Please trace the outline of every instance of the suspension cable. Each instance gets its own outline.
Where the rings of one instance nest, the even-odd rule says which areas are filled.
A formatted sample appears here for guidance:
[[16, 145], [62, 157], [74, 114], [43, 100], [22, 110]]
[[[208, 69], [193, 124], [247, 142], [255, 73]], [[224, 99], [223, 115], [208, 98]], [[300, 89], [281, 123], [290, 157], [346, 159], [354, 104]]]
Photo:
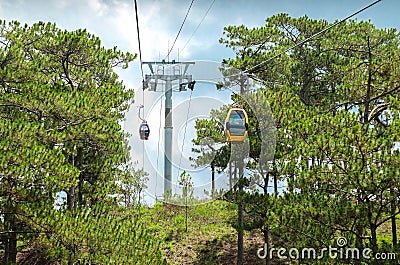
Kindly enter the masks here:
[[197, 26], [196, 28], [191, 35], [188, 40], [180, 51], [181, 53], [184, 50], [195, 34], [205, 19], [215, 2], [215, 0], [213, 0], [210, 5], [209, 7], [203, 16], [200, 22]]
[[161, 100], [159, 116], [160, 117], [159, 122], [159, 128], [158, 132], [159, 138], [158, 136], [157, 152], [157, 156], [156, 171], [156, 175], [155, 192], [155, 198], [157, 202], [157, 181], [159, 174], [158, 175], [159, 160], [160, 148], [161, 124], [161, 119], [163, 103], [162, 98], [163, 100], [163, 93], [161, 96]]
[[[138, 10], [137, 4], [137, 0], [134, 0], [135, 13], [136, 23], [137, 37], [139, 53], [140, 66], [142, 81], [142, 105], [140, 106], [139, 113], [139, 119], [140, 117], [140, 109], [143, 108], [143, 119], [145, 118], [144, 109], [144, 99], [145, 101], [144, 92], [145, 87], [144, 84], [144, 77], [143, 64], [142, 55], [141, 44], [139, 27]], [[143, 140], [142, 143], [142, 162], [143, 160], [142, 169], [142, 170], [144, 174], [145, 158], [145, 145]], [[144, 121], [146, 120], [142, 120], [142, 122]], [[139, 193], [139, 197], [140, 199], [140, 195]]]
[[190, 93], [190, 95], [188, 109], [186, 117], [186, 121], [184, 131], [183, 139], [182, 144], [180, 157], [178, 169], [178, 174], [177, 176], [179, 180], [179, 176], [181, 167], [181, 162], [183, 154], [183, 152], [185, 141], [187, 128], [189, 115], [190, 111], [192, 95], [193, 91], [193, 88]]
[[175, 44], [182, 29], [185, 23], [189, 13], [193, 4], [194, 0], [192, 0], [186, 14], [184, 19], [177, 34], [173, 43], [171, 47], [168, 52], [167, 57], [166, 55], [165, 59], [169, 58], [169, 56], [174, 47]]
[[[377, 0], [366, 6], [346, 17], [342, 19], [322, 30], [316, 33], [302, 41], [277, 54], [273, 56], [246, 70], [242, 71], [239, 73], [233, 74], [226, 76], [222, 77], [225, 78], [229, 78], [239, 76], [237, 75], [247, 74], [252, 78], [254, 77], [253, 73], [254, 75], [255, 70], [260, 70], [259, 68], [261, 67], [270, 61], [282, 55], [295, 48], [308, 42], [314, 38], [318, 36], [332, 28], [344, 22], [362, 12], [383, 0]], [[220, 80], [220, 78], [216, 79], [209, 79], [212, 80]]]
[[251, 68], [244, 71], [244, 73], [252, 73], [258, 68], [259, 68], [264, 65], [268, 62], [297, 47], [303, 45], [303, 44], [308, 42], [318, 36], [336, 26], [344, 22], [354, 16], [360, 13], [376, 4], [383, 0], [376, 0], [376, 1], [355, 12], [352, 14], [342, 19], [322, 30], [316, 33], [302, 41], [294, 45], [280, 53], [256, 65]]
[[137, 37], [139, 53], [140, 66], [142, 79], [142, 82], [144, 82], [144, 77], [143, 64], [141, 48], [141, 42], [140, 37], [139, 24], [138, 13], [137, 0], [134, 0], [135, 14], [136, 21]]
[[144, 112], [144, 99], [145, 101], [144, 92], [145, 87], [144, 82], [145, 82], [144, 79], [143, 62], [142, 57], [141, 44], [140, 35], [139, 24], [138, 13], [137, 0], [134, 0], [135, 14], [136, 21], [137, 37], [139, 53], [140, 66], [142, 81], [142, 88], [143, 92], [142, 97], [143, 115], [143, 117], [145, 117]]

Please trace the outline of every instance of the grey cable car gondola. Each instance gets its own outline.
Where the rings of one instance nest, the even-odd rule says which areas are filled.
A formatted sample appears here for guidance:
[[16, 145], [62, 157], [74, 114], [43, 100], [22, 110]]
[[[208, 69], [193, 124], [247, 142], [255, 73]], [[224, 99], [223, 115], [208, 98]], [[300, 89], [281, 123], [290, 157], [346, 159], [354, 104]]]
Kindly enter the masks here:
[[140, 126], [139, 131], [141, 141], [142, 140], [148, 140], [150, 132], [150, 129], [146, 121], [143, 121]]

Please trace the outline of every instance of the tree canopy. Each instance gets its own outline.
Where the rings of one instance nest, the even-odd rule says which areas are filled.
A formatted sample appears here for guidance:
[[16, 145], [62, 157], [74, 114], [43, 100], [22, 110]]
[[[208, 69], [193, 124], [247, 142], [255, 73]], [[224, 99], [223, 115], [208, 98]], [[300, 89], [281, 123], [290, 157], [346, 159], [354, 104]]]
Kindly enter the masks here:
[[[103, 47], [99, 38], [83, 30], [68, 31], [57, 28], [55, 24], [39, 22], [30, 26], [12, 22], [0, 21], [0, 172], [1, 184], [0, 188], [1, 234], [4, 263], [15, 264], [18, 253], [19, 264], [32, 264], [36, 257], [39, 263], [45, 264], [58, 261], [63, 263], [142, 264], [162, 263], [162, 257], [156, 242], [143, 226], [135, 213], [128, 209], [120, 210], [118, 204], [118, 193], [129, 184], [128, 174], [135, 175], [133, 171], [123, 170], [128, 160], [127, 136], [121, 128], [121, 123], [134, 95], [133, 91], [125, 86], [114, 71], [115, 67], [127, 68], [136, 55], [119, 51], [116, 47], [109, 49]], [[118, 182], [120, 176], [125, 176], [125, 183]]]
[[[378, 229], [381, 225], [392, 226], [392, 247], [383, 250], [397, 251], [396, 218], [399, 213], [398, 207], [400, 183], [399, 172], [400, 64], [400, 35], [395, 29], [378, 29], [369, 21], [348, 20], [307, 41], [303, 41], [333, 24], [323, 20], [315, 20], [306, 16], [293, 18], [286, 14], [278, 14], [266, 19], [265, 26], [252, 28], [242, 25], [224, 27], [224, 37], [219, 41], [235, 52], [236, 58], [227, 58], [224, 62], [261, 83], [262, 88], [255, 92], [242, 95], [234, 100], [256, 98], [262, 96], [264, 100], [254, 101], [259, 108], [268, 101], [276, 126], [276, 146], [273, 157], [269, 156], [262, 171], [254, 171], [262, 157], [259, 148], [262, 141], [258, 135], [258, 124], [253, 107], [248, 104], [242, 105], [250, 115], [249, 120], [255, 119], [249, 127], [250, 159], [244, 166], [247, 187], [241, 192], [228, 193], [227, 199], [243, 205], [245, 213], [244, 223], [236, 229], [260, 229], [267, 244], [276, 248], [283, 247], [289, 242], [291, 247], [309, 247], [322, 248], [329, 245], [336, 246], [335, 239], [341, 236], [346, 237], [349, 247], [354, 246], [358, 248], [369, 247], [376, 253], [382, 244], [379, 240]], [[320, 263], [345, 262], [327, 259], [319, 260]], [[285, 189], [278, 193], [278, 183], [284, 183]], [[198, 137], [208, 137], [197, 128]], [[208, 136], [217, 139], [219, 131]], [[272, 179], [274, 191], [268, 189]]]

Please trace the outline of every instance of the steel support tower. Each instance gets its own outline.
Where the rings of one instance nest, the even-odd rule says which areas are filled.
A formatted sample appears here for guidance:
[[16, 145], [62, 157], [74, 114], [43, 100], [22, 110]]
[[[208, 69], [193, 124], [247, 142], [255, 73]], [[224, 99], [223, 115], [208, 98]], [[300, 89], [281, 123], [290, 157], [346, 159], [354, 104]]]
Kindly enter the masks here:
[[[178, 81], [178, 92], [186, 91], [186, 85], [190, 85], [193, 89], [194, 82], [191, 75], [187, 73], [188, 67], [196, 62], [175, 62], [175, 59], [171, 62], [167, 62], [164, 60], [160, 62], [142, 62], [149, 67], [151, 74], [146, 74], [143, 84], [143, 90], [147, 89], [148, 91], [159, 92], [164, 92], [165, 98], [165, 116], [164, 139], [164, 196], [172, 192], [172, 138], [173, 134], [172, 117], [172, 104], [173, 82]], [[162, 89], [157, 90], [158, 86]]]

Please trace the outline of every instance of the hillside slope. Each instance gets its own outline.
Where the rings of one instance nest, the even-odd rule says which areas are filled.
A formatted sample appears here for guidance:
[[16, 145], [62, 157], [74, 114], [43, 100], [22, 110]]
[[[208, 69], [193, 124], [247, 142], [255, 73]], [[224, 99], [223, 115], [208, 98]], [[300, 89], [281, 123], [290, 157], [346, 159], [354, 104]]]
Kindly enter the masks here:
[[[145, 209], [142, 217], [148, 221], [151, 231], [163, 242], [163, 249], [164, 255], [169, 264], [236, 264], [237, 242], [237, 234], [231, 223], [235, 221], [237, 212], [237, 206], [224, 201], [216, 200], [208, 203], [188, 207], [188, 229], [186, 233], [186, 221], [185, 207], [166, 204], [158, 203], [152, 208]], [[257, 257], [257, 249], [261, 247], [263, 243], [261, 236], [255, 231], [245, 233], [245, 264], [263, 264], [263, 261]]]

